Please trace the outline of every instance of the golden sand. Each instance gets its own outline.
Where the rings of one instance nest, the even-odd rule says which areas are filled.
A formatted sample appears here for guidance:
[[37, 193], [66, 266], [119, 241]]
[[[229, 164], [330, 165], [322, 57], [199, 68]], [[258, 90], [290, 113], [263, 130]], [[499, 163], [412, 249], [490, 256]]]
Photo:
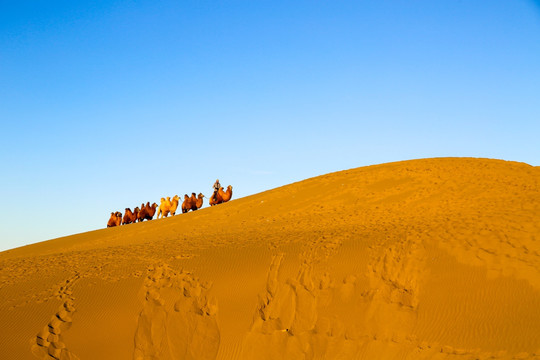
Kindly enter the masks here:
[[0, 346], [2, 359], [407, 359], [540, 359], [540, 169], [522, 163], [470, 158], [438, 158], [391, 163], [328, 174], [188, 214], [74, 235], [0, 253]]

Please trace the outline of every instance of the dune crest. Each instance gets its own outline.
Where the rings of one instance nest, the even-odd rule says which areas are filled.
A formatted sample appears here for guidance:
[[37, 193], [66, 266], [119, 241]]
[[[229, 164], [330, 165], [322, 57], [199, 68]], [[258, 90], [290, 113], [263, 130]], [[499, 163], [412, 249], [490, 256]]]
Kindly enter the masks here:
[[12, 358], [63, 359], [368, 359], [540, 359], [540, 169], [521, 163], [487, 159], [461, 158], [442, 158], [406, 161], [352, 169], [316, 177], [181, 216], [94, 231], [10, 250], [0, 254], [0, 315], [5, 325], [0, 330], [0, 346]]

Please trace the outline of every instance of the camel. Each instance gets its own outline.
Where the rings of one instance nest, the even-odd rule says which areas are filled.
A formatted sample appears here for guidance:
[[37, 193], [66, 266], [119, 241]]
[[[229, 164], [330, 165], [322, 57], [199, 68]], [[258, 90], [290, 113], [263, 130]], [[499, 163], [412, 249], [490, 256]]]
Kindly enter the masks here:
[[194, 193], [193, 192], [190, 198], [186, 193], [184, 196], [184, 200], [182, 204], [182, 213], [186, 213], [190, 210], [195, 211], [202, 207], [204, 195], [200, 192], [198, 196]]
[[180, 199], [178, 195], [175, 195], [171, 201], [170, 213], [172, 217], [173, 216], [174, 216], [178, 207], [179, 202], [179, 198]]
[[133, 211], [133, 215], [132, 219], [133, 221], [131, 222], [135, 223], [138, 219], [139, 214], [140, 210], [139, 207], [135, 207], [135, 209]]
[[161, 214], [162, 219], [163, 217], [167, 217], [170, 211], [171, 206], [171, 202], [170, 197], [165, 198], [161, 198], [161, 202], [159, 206], [157, 215], [157, 219], [159, 219]]
[[196, 204], [197, 200], [196, 194], [194, 193], [193, 192], [190, 198], [190, 207], [189, 209], [193, 211], [197, 210]]
[[116, 216], [115, 212], [111, 212], [111, 214], [107, 224], [107, 227], [112, 227], [116, 226]]
[[115, 213], [116, 217], [116, 226], [120, 226], [122, 222], [122, 214], [121, 212], [117, 212]]
[[209, 205], [212, 206], [217, 205], [218, 203], [218, 192], [216, 191], [215, 190], [209, 199]]
[[138, 221], [141, 222], [145, 219], [147, 212], [147, 210], [145, 205], [144, 202], [141, 206], [140, 210], [138, 214]]
[[107, 228], [108, 227], [120, 226], [122, 221], [122, 213], [120, 212], [111, 212], [111, 215], [109, 220], [107, 224]]
[[223, 203], [224, 202], [228, 202], [232, 197], [232, 186], [230, 185], [228, 185], [227, 190], [226, 192], [223, 192], [223, 187], [220, 188], [218, 192], [218, 194], [221, 198]]
[[222, 187], [216, 192], [215, 190], [214, 192], [209, 201], [209, 202], [211, 206], [227, 202], [231, 199], [232, 195], [232, 187], [233, 186], [229, 185], [226, 192], [223, 191], [223, 187]]
[[139, 207], [135, 207], [133, 211], [133, 213], [130, 208], [126, 208], [125, 211], [124, 217], [122, 223], [122, 225], [129, 224], [137, 222], [139, 211], [140, 213]]
[[154, 216], [156, 211], [157, 205], [158, 204], [154, 203], [150, 206], [151, 205], [148, 201], [146, 205], [143, 203], [139, 212], [138, 216], [139, 222], [141, 222], [145, 220], [152, 220]]
[[181, 207], [182, 209], [182, 213], [187, 213], [191, 208], [191, 201], [190, 197], [186, 194], [184, 196], [184, 200]]
[[192, 208], [192, 210], [194, 210], [200, 209], [202, 207], [203, 203], [203, 199], [205, 196], [201, 193], [200, 192], [195, 203], [195, 209]]
[[[134, 220], [133, 217], [134, 217], [134, 213], [132, 212], [130, 208], [126, 208], [122, 223], [122, 225], [129, 224], [130, 224], [135, 221]], [[136, 220], [136, 217], [135, 218]]]
[[145, 219], [150, 220], [152, 220], [155, 214], [157, 206], [159, 206], [155, 203], [154, 203], [150, 206], [149, 202], [147, 202], [146, 207], [146, 214]]

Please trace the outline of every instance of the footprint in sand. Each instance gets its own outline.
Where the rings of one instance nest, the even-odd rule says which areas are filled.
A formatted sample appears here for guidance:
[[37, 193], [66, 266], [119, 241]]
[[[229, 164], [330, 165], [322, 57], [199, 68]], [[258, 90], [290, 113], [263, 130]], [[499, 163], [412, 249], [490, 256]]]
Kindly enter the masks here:
[[372, 288], [377, 290], [373, 297], [376, 300], [380, 300], [384, 302], [395, 304], [402, 308], [416, 311], [418, 304], [418, 297], [419, 283], [423, 270], [424, 249], [419, 236], [412, 231], [394, 245], [387, 247], [381, 246], [381, 249], [372, 249], [374, 257], [369, 266], [369, 276], [372, 284]]
[[183, 271], [177, 272], [167, 265], [161, 265], [150, 268], [142, 290], [145, 294], [145, 300], [143, 309], [139, 315], [138, 324], [135, 334], [135, 346], [133, 360], [139, 360], [198, 359], [207, 360], [216, 358], [220, 341], [220, 334], [216, 318], [218, 307], [216, 299], [206, 297], [212, 284], [201, 284], [198, 279], [188, 272]]
[[35, 357], [40, 359], [75, 360], [80, 359], [68, 350], [62, 337], [62, 333], [71, 327], [73, 313], [75, 312], [74, 301], [72, 294], [72, 287], [75, 281], [79, 279], [79, 274], [73, 278], [66, 281], [60, 288], [57, 294], [63, 302], [56, 313], [51, 318], [50, 322], [37, 334], [35, 338], [31, 339], [31, 350]]
[[[272, 258], [267, 280], [266, 292], [259, 297], [259, 304], [256, 310], [251, 328], [244, 339], [240, 358], [244, 360], [253, 359], [276, 359], [353, 358], [351, 349], [340, 346], [345, 342], [345, 330], [339, 320], [325, 315], [324, 308], [334, 301], [336, 289], [333, 281], [327, 271], [318, 277], [314, 273], [312, 258], [301, 256], [308, 261], [302, 261], [297, 277], [283, 281], [279, 279], [279, 272], [284, 255], [277, 255]], [[350, 282], [354, 282], [355, 276], [347, 277], [343, 293], [350, 298], [354, 290], [348, 288]]]

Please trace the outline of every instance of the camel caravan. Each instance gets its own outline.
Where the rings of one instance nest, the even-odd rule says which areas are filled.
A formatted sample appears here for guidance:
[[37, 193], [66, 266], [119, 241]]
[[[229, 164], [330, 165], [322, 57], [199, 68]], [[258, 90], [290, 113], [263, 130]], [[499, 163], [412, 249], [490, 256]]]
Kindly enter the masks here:
[[[132, 211], [130, 208], [126, 208], [124, 215], [120, 211], [113, 212], [112, 211], [106, 227], [113, 227], [123, 225], [132, 224], [132, 223], [152, 220], [157, 211], [156, 219], [168, 217], [168, 215], [174, 216], [178, 208], [180, 198], [177, 194], [171, 199], [170, 197], [162, 198], [159, 206], [154, 202], [151, 206], [149, 202], [141, 204], [141, 208], [137, 207]], [[215, 181], [213, 193], [209, 199], [209, 205], [214, 206], [229, 201], [232, 196], [232, 185], [228, 186], [226, 192], [219, 183], [219, 179]], [[201, 193], [192, 193], [190, 197], [185, 193], [181, 209], [182, 213], [186, 213], [189, 211], [196, 211], [202, 207], [205, 196]]]

